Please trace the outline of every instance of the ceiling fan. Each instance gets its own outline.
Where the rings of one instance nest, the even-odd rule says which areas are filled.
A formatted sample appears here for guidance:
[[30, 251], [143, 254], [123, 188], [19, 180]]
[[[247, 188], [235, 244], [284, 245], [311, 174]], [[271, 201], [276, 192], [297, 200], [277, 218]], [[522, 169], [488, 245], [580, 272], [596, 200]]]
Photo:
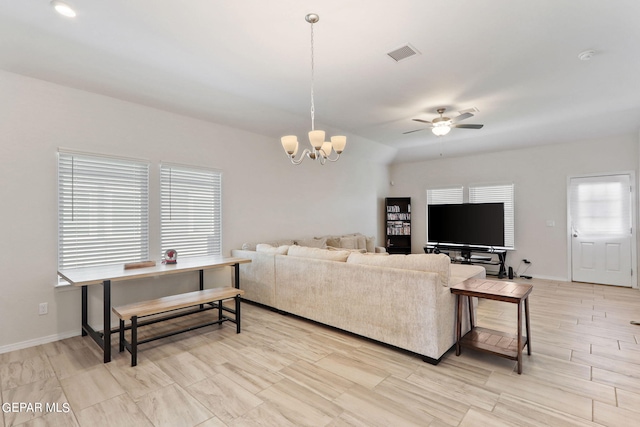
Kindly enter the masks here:
[[458, 116], [451, 118], [443, 116], [446, 109], [444, 108], [439, 108], [435, 111], [441, 115], [431, 122], [423, 119], [412, 119], [412, 120], [430, 125], [429, 127], [405, 132], [402, 134], [407, 134], [420, 131], [427, 129], [431, 129], [434, 134], [438, 136], [442, 136], [448, 134], [451, 128], [480, 129], [484, 126], [481, 124], [458, 124], [458, 122], [474, 116], [473, 112], [479, 111], [475, 108], [471, 108], [466, 110], [460, 111]]

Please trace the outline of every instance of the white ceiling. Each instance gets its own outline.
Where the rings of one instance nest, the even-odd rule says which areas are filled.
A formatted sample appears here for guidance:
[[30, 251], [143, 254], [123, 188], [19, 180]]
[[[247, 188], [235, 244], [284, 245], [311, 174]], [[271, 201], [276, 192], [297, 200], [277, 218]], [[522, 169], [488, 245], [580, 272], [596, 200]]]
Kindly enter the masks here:
[[[640, 0], [577, 0], [493, 1], [361, 0], [245, 0], [229, 1], [195, 0], [176, 2], [152, 0], [68, 0], [79, 14], [74, 20], [57, 15], [46, 0], [0, 0], [0, 69], [272, 136], [277, 147], [281, 135], [296, 133], [301, 137], [310, 129], [310, 26], [303, 18], [312, 11], [321, 17], [315, 26], [316, 94], [316, 128], [360, 136], [398, 149], [397, 162], [470, 153], [639, 132], [640, 128]], [[453, 112], [477, 106], [479, 113], [464, 122], [485, 124], [482, 130], [455, 129], [440, 139], [427, 130], [406, 135], [402, 133], [422, 127], [411, 118], [433, 119], [439, 106]], [[422, 54], [397, 63], [385, 54], [409, 42]], [[577, 54], [590, 48], [597, 52], [591, 61], [580, 61]]]

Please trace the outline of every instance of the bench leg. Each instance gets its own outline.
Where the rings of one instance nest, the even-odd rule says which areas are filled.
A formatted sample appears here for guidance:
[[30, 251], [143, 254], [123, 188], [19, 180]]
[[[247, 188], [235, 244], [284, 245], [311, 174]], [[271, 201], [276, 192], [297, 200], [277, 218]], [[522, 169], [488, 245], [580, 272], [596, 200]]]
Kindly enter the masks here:
[[137, 316], [132, 316], [131, 321], [131, 365], [132, 367], [137, 365]]
[[124, 342], [125, 340], [125, 323], [123, 319], [119, 319], [119, 352], [123, 352], [125, 348]]
[[223, 318], [223, 312], [222, 305], [223, 301], [222, 300], [218, 300], [220, 301], [217, 301], [218, 311], [218, 320], [221, 322]]
[[236, 315], [235, 313], [237, 334], [241, 333], [241, 310], [240, 305], [241, 307], [240, 300], [241, 302], [240, 297], [241, 296], [237, 295], [234, 297], [235, 301], [235, 307]]

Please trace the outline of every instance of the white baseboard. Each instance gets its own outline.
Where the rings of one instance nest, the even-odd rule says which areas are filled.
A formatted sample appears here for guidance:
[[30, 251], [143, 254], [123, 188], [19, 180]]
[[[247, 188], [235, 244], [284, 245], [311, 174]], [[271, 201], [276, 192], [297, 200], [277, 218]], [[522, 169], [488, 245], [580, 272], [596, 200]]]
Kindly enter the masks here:
[[80, 335], [80, 332], [77, 330], [67, 332], [33, 339], [3, 346], [0, 346], [0, 354], [22, 349], [44, 344]]
[[543, 275], [536, 275], [532, 277], [536, 279], [555, 281], [566, 282], [570, 282], [570, 280], [566, 277], [547, 276]]

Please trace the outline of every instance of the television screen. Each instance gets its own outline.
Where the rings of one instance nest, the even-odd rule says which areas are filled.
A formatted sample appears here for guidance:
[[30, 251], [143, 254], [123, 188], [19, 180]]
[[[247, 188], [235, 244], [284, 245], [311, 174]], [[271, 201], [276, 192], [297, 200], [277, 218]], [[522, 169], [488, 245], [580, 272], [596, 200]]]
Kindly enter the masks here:
[[481, 203], [477, 204], [454, 204], [428, 205], [428, 239], [430, 243], [449, 243], [467, 245], [490, 246], [504, 246], [504, 203]]

